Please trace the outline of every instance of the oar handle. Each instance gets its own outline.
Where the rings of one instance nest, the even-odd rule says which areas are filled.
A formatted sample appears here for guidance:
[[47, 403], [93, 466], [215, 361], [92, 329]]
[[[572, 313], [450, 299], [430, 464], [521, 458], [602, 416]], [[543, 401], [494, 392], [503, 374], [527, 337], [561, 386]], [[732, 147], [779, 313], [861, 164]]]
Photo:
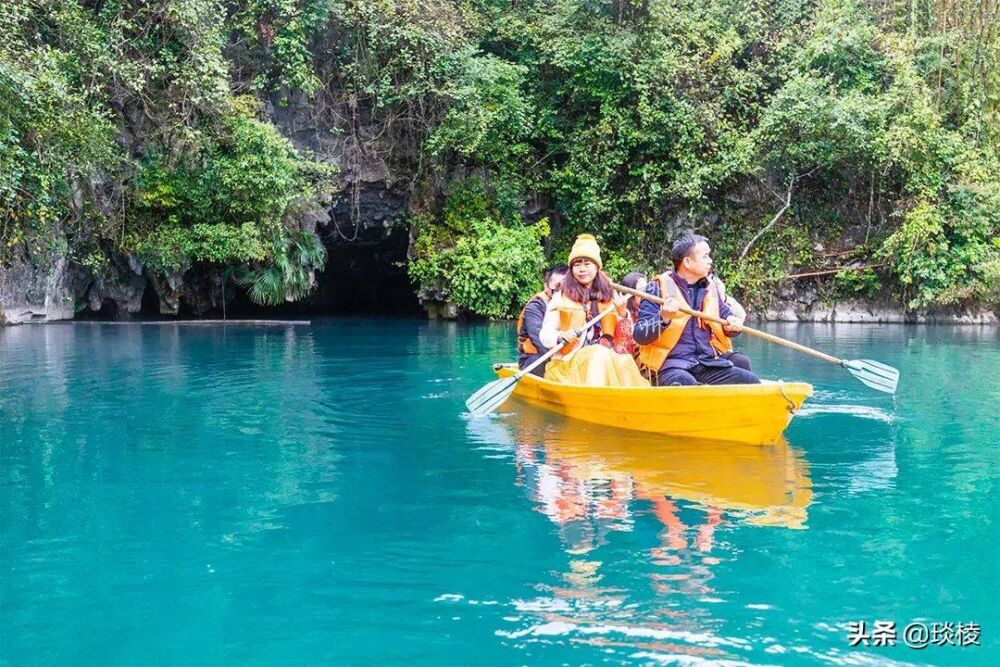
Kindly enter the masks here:
[[[843, 365], [843, 360], [797, 343], [744, 325], [741, 331], [764, 340], [796, 350], [837, 365]], [[639, 297], [660, 305], [664, 303], [664, 299], [638, 290], [614, 283], [610, 283], [613, 289]], [[726, 320], [716, 317], [681, 304], [677, 310], [704, 320], [724, 325], [729, 324]]]
[[[560, 350], [564, 346], [557, 343], [554, 347], [549, 350], [535, 361], [514, 375], [515, 380], [519, 379], [541, 364], [545, 362]], [[578, 337], [583, 336], [585, 332], [613, 311], [617, 306], [611, 305], [593, 318], [576, 331]]]

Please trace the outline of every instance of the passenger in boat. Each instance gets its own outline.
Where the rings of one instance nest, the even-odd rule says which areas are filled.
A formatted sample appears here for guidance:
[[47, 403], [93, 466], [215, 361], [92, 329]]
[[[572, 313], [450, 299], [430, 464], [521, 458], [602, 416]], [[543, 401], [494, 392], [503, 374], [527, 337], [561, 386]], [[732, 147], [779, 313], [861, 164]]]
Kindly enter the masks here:
[[[646, 292], [654, 296], [663, 296], [667, 300], [661, 307], [646, 299], [642, 303], [634, 333], [635, 342], [640, 346], [639, 361], [658, 386], [709, 384], [752, 384], [761, 382], [754, 373], [734, 363], [731, 337], [738, 335], [743, 323], [723, 299], [717, 283], [709, 279], [712, 267], [711, 248], [704, 236], [688, 233], [676, 240], [670, 252], [675, 271], [661, 274], [647, 284]], [[727, 325], [712, 323], [682, 313], [679, 309], [682, 304], [727, 320]]]
[[[623, 354], [635, 355], [638, 349], [635, 343], [633, 335], [634, 326], [637, 321], [639, 308], [641, 304], [641, 297], [634, 296], [628, 299], [626, 316], [620, 319], [615, 330], [613, 340], [613, 348], [616, 353]], [[646, 275], [640, 272], [634, 271], [627, 274], [621, 282], [625, 286], [640, 291], [644, 291], [648, 282]]]
[[[570, 269], [562, 263], [552, 267], [546, 271], [544, 278], [544, 289], [532, 297], [523, 308], [517, 321], [518, 363], [520, 369], [524, 369], [549, 350], [541, 342], [539, 337], [547, 306], [553, 295], [559, 289], [563, 279]], [[530, 372], [543, 378], [546, 364], [542, 363]]]
[[[583, 234], [576, 239], [569, 256], [570, 271], [563, 280], [561, 289], [549, 302], [540, 334], [541, 345], [548, 348], [558, 345], [560, 340], [568, 341], [548, 364], [544, 378], [560, 383], [615, 387], [648, 386], [631, 355], [616, 354], [611, 348], [613, 335], [618, 322], [627, 312], [627, 297], [613, 292], [609, 278], [603, 272], [599, 245], [593, 235]], [[581, 340], [577, 338], [575, 331], [612, 305], [614, 309], [586, 332]]]

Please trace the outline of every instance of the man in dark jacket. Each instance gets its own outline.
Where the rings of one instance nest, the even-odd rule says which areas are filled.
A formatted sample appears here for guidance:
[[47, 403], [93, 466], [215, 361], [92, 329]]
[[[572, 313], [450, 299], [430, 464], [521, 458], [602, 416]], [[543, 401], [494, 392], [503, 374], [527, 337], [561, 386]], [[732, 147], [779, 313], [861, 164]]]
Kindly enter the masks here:
[[[519, 356], [518, 361], [519, 368], [523, 369], [532, 363], [549, 350], [539, 340], [539, 334], [549, 301], [554, 293], [559, 290], [563, 279], [570, 269], [565, 265], [555, 265], [547, 271], [544, 278], [544, 290], [532, 297], [525, 306], [518, 319], [517, 331]], [[544, 376], [546, 363], [542, 363], [531, 372], [540, 377]]]
[[[662, 274], [647, 284], [646, 293], [660, 297], [662, 289], [666, 302], [660, 307], [650, 301], [643, 299], [633, 337], [640, 347], [639, 362], [656, 373], [659, 386], [707, 384], [745, 384], [760, 383], [759, 378], [749, 370], [749, 362], [734, 364], [732, 358], [737, 355], [737, 361], [742, 362], [746, 357], [734, 354], [729, 338], [737, 336], [741, 328], [740, 319], [731, 311], [718, 287], [709, 277], [712, 268], [711, 249], [705, 237], [693, 234], [684, 234], [674, 244], [671, 251], [674, 272]], [[727, 320], [726, 326], [709, 323], [680, 312], [680, 306], [686, 303], [693, 310], [700, 310]]]

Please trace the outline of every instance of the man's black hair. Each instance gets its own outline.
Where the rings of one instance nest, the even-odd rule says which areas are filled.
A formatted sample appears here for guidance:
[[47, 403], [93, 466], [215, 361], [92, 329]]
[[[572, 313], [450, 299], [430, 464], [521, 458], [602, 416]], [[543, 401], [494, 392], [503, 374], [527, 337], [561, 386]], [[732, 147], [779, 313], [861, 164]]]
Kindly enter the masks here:
[[564, 264], [558, 264], [551, 267], [545, 272], [544, 279], [544, 284], [547, 285], [551, 277], [555, 274], [561, 274], [565, 275], [569, 273], [569, 267]]
[[679, 268], [684, 258], [689, 256], [694, 247], [699, 243], [708, 241], [706, 237], [692, 233], [685, 233], [676, 240], [673, 245], [671, 250], [670, 257], [676, 271]]

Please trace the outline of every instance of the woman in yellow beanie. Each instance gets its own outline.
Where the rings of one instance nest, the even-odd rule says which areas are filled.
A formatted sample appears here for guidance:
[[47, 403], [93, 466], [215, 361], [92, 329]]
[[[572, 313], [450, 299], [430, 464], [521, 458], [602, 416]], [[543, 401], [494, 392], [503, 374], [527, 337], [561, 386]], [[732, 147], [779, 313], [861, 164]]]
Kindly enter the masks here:
[[[577, 237], [569, 255], [570, 273], [563, 279], [562, 288], [549, 302], [539, 335], [541, 342], [548, 348], [555, 347], [561, 340], [569, 340], [546, 367], [545, 378], [556, 382], [594, 386], [649, 386], [631, 356], [615, 353], [611, 348], [611, 343], [619, 317], [625, 316], [627, 298], [612, 291], [608, 276], [603, 273], [599, 244], [592, 235], [584, 234]], [[605, 316], [580, 339], [575, 339], [574, 331], [614, 303], [616, 310]]]

